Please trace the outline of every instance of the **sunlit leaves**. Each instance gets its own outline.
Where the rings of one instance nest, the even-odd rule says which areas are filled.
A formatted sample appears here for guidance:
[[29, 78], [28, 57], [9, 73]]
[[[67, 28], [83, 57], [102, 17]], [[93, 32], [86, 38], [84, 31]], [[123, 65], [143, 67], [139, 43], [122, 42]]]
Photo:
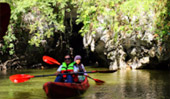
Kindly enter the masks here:
[[[118, 36], [120, 31], [122, 31], [125, 33], [131, 33], [135, 31], [141, 31], [143, 28], [139, 20], [141, 21], [141, 19], [145, 16], [149, 17], [153, 17], [152, 22], [153, 20], [153, 27], [151, 31], [155, 31], [162, 37], [170, 32], [167, 32], [170, 22], [169, 23], [165, 21], [168, 16], [170, 17], [170, 13], [168, 12], [170, 8], [170, 6], [168, 7], [168, 3], [170, 4], [167, 0], [75, 0], [73, 1], [77, 1], [76, 4], [78, 8], [78, 19], [76, 20], [77, 24], [81, 22], [84, 24], [83, 28], [79, 31], [83, 35], [90, 32], [91, 32], [91, 34], [97, 33], [95, 31], [97, 27], [103, 27], [104, 29], [108, 29], [113, 32], [110, 32], [116, 35], [114, 37]], [[122, 19], [122, 15], [127, 17], [127, 19]], [[97, 19], [98, 16], [102, 16], [102, 20], [101, 18]], [[135, 19], [135, 21], [133, 22], [129, 22], [133, 20], [131, 19]], [[93, 23], [92, 25], [90, 24]]]
[[[154, 27], [151, 29], [161, 37], [164, 37], [164, 35], [170, 35], [169, 29], [170, 25], [170, 22], [165, 22], [170, 16], [169, 8], [170, 10], [170, 2], [167, 0], [6, 0], [6, 2], [9, 2], [11, 7], [11, 17], [10, 24], [8, 30], [8, 35], [4, 36], [5, 44], [3, 50], [6, 48], [11, 48], [9, 49], [14, 50], [15, 46], [15, 41], [17, 40], [14, 33], [19, 29], [23, 29], [28, 30], [29, 36], [29, 44], [40, 48], [42, 40], [52, 37], [56, 31], [60, 31], [64, 33], [65, 29], [64, 20], [65, 22], [65, 12], [71, 12], [71, 8], [68, 7], [70, 4], [72, 8], [77, 10], [77, 17], [76, 24], [83, 23], [83, 26], [79, 32], [80, 32], [83, 37], [87, 33], [95, 34], [98, 27], [102, 27], [104, 29], [111, 31], [110, 33], [114, 34], [114, 40], [117, 40], [120, 32], [128, 33], [132, 33], [134, 31], [139, 31], [144, 28], [138, 24], [140, 24], [139, 20], [145, 16], [153, 17], [152, 22], [153, 20]], [[32, 15], [32, 20], [27, 23], [23, 23], [23, 15], [29, 13]], [[136, 20], [132, 23], [133, 18]], [[21, 31], [20, 34], [25, 33]], [[14, 45], [10, 45], [12, 42]], [[30, 16], [27, 18], [31, 18]], [[10, 53], [12, 54], [12, 50]], [[123, 17], [126, 16], [126, 18]]]
[[[7, 47], [8, 48], [10, 49], [9, 54], [13, 54], [14, 53], [15, 43], [17, 39], [15, 36], [16, 31], [20, 30], [20, 32], [19, 32], [21, 36], [27, 33], [29, 33], [29, 39], [28, 44], [32, 45], [33, 46], [40, 47], [42, 40], [52, 37], [54, 34], [54, 32], [60, 31], [64, 32], [65, 28], [64, 24], [65, 10], [70, 11], [70, 9], [66, 7], [69, 0], [7, 0], [9, 1], [5, 1], [10, 4], [11, 9], [11, 13], [10, 22], [7, 34], [9, 34], [4, 37], [5, 44], [3, 48], [4, 51]], [[23, 17], [23, 16], [29, 14], [32, 16], [27, 15], [29, 16]], [[22, 29], [26, 30], [30, 30], [28, 31], [21, 31]], [[25, 17], [27, 21], [25, 23]], [[54, 9], [59, 9], [57, 10]]]

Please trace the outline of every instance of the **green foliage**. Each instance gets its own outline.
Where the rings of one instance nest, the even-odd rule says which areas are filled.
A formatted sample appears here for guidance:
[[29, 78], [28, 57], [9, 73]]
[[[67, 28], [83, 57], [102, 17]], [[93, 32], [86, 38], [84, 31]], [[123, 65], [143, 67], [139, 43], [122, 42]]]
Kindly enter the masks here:
[[13, 54], [15, 49], [15, 45], [18, 39], [16, 36], [16, 35], [20, 34], [20, 37], [22, 37], [25, 33], [29, 35], [29, 38], [28, 43], [31, 45], [35, 45], [36, 47], [40, 47], [41, 43], [41, 41], [47, 38], [49, 38], [53, 36], [55, 31], [56, 32], [59, 31], [64, 32], [65, 28], [64, 24], [65, 10], [66, 9], [68, 0], [7, 0], [3, 2], [5, 2], [9, 3], [11, 8], [11, 12], [10, 23], [8, 27], [8, 31], [6, 36], [4, 38], [5, 43], [4, 44], [3, 50], [6, 51], [7, 48], [10, 49], [9, 54]]
[[[85, 25], [83, 27], [80, 31], [83, 35], [89, 32], [91, 33], [95, 33], [96, 28], [100, 27], [101, 26], [105, 28], [103, 29], [109, 29], [110, 33], [114, 35], [114, 38], [118, 38], [119, 32], [130, 33], [134, 31], [139, 31], [143, 29], [142, 25], [139, 25], [139, 20], [145, 16], [155, 14], [154, 16], [153, 23], [156, 25], [153, 25], [154, 30], [150, 30], [153, 31], [157, 31], [161, 38], [169, 33], [170, 22], [167, 22], [168, 17], [170, 16], [170, 11], [167, 9], [170, 9], [170, 4], [168, 0], [82, 0], [84, 1], [75, 0], [78, 1], [74, 4], [78, 7], [78, 14], [77, 24], [81, 22]], [[136, 17], [136, 21], [132, 24], [133, 23], [129, 22]], [[126, 16], [129, 18], [127, 19], [122, 19], [122, 16]]]
[[157, 4], [158, 5], [156, 11], [157, 9], [158, 14], [157, 12], [157, 16], [160, 16], [158, 17], [157, 18], [156, 22], [157, 28], [156, 33], [158, 34], [160, 39], [163, 39], [165, 37], [166, 39], [166, 36], [169, 36], [170, 30], [170, 13], [169, 15], [170, 11], [170, 1], [168, 0], [164, 0], [162, 1], [158, 1]]
[[[69, 12], [72, 10], [67, 6], [70, 5], [76, 9], [78, 14], [76, 24], [83, 23], [83, 26], [79, 32], [83, 35], [82, 36], [89, 32], [89, 33], [94, 34], [96, 33], [96, 28], [101, 27], [104, 29], [108, 29], [110, 34], [114, 36], [114, 40], [116, 41], [118, 36], [120, 32], [128, 33], [132, 33], [134, 31], [139, 31], [143, 29], [143, 27], [139, 25], [139, 21], [144, 15], [150, 15], [154, 13], [153, 23], [154, 29], [151, 31], [155, 31], [162, 38], [167, 35], [170, 35], [170, 21], [166, 21], [170, 19], [170, 0], [5, 0], [10, 4], [11, 8], [11, 17], [10, 24], [8, 30], [8, 34], [4, 37], [5, 43], [2, 49], [4, 50], [8, 48], [11, 49], [9, 54], [13, 54], [15, 49], [15, 43], [17, 40], [16, 33], [20, 34], [20, 36], [24, 35], [27, 30], [29, 34], [28, 44], [32, 45], [36, 45], [35, 46], [40, 48], [42, 40], [52, 37], [56, 31], [64, 32], [65, 28], [64, 23], [65, 11]], [[136, 16], [136, 21], [132, 24], [131, 22]], [[121, 17], [126, 16], [128, 19]], [[27, 21], [24, 19], [27, 18]]]

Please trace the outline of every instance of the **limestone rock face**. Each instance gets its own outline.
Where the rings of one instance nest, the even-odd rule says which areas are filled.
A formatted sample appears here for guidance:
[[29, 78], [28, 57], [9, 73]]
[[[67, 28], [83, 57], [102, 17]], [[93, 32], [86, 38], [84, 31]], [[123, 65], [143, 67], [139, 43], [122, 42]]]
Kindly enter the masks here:
[[[20, 11], [23, 13], [17, 13], [16, 23], [11, 25], [12, 33], [16, 35], [13, 39], [17, 38], [14, 43], [15, 47], [11, 46], [15, 51], [15, 55], [12, 56], [3, 54], [2, 50], [0, 52], [2, 60], [0, 58], [0, 65], [10, 58], [10, 59], [17, 58], [18, 64], [16, 61], [14, 65], [20, 64], [19, 65], [28, 67], [43, 61], [42, 60], [42, 55], [47, 55], [51, 56], [55, 58], [59, 61], [63, 60], [63, 56], [68, 53], [78, 54], [82, 55], [84, 60], [88, 63], [95, 63], [99, 66], [109, 67], [111, 70], [118, 69], [125, 69], [130, 66], [132, 69], [143, 68], [155, 68], [155, 64], [156, 65], [166, 62], [170, 59], [170, 44], [169, 37], [170, 33], [166, 31], [161, 27], [168, 27], [163, 25], [170, 24], [169, 20], [170, 18], [169, 12], [170, 6], [169, 7], [170, 1], [168, 0], [128, 0], [109, 0], [102, 4], [97, 1], [93, 0], [82, 5], [81, 0], [76, 2], [77, 6], [72, 6], [70, 0], [70, 7], [71, 12], [63, 11], [62, 18], [59, 17], [60, 15], [48, 17], [48, 13], [41, 13], [47, 10], [43, 9], [43, 10], [36, 6], [30, 7], [30, 11], [24, 10]], [[51, 11], [53, 12], [61, 11], [56, 7], [52, 7]], [[79, 32], [78, 34], [79, 29], [83, 36], [82, 38]], [[0, 40], [0, 49], [3, 45]], [[76, 24], [78, 20], [80, 21], [79, 25]], [[11, 14], [16, 15], [13, 10]], [[165, 17], [168, 13], [169, 17]], [[95, 53], [95, 55], [92, 53], [91, 55], [91, 51]], [[12, 43], [13, 41], [8, 40]], [[26, 9], [28, 8], [22, 7]], [[84, 31], [80, 30], [84, 29]], [[35, 65], [35, 67], [39, 65]]]
[[[84, 45], [85, 47], [90, 46], [92, 52], [93, 51], [100, 52], [97, 54], [100, 54], [105, 53], [102, 55], [106, 56], [106, 61], [102, 61], [107, 63], [109, 59], [109, 65], [110, 64], [109, 68], [114, 70], [115, 69], [125, 69], [130, 66], [132, 69], [145, 68], [150, 68], [149, 65], [153, 65], [151, 64], [157, 65], [161, 63], [170, 59], [170, 55], [169, 51], [170, 47], [170, 44], [168, 40], [163, 38], [165, 40], [155, 38], [157, 37], [155, 33], [156, 31], [155, 20], [154, 22], [156, 12], [153, 11], [155, 10], [151, 10], [147, 12], [142, 11], [140, 12], [140, 16], [136, 16], [120, 15], [120, 17], [118, 21], [126, 21], [132, 28], [130, 33], [127, 32], [129, 31], [119, 31], [115, 32], [110, 30], [110, 28], [99, 27], [95, 29], [96, 33], [97, 34], [91, 34], [89, 33], [85, 34], [84, 39]], [[101, 25], [105, 20], [112, 20], [108, 17], [106, 16], [98, 16], [98, 20]], [[97, 42], [103, 42], [102, 44]], [[136, 29], [136, 28], [140, 28], [141, 29]], [[114, 36], [117, 35], [117, 37]]]

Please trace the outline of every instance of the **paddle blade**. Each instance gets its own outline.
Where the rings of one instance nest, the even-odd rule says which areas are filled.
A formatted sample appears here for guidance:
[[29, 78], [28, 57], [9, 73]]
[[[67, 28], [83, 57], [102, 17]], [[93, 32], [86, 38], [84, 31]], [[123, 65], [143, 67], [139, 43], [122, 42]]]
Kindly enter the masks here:
[[51, 57], [47, 56], [43, 56], [43, 61], [47, 63], [52, 65], [53, 64], [61, 65], [58, 61]]
[[97, 79], [93, 79], [96, 83], [97, 84], [99, 85], [105, 83], [104, 81]]
[[50, 62], [46, 57], [43, 57], [43, 61], [48, 64], [53, 65], [55, 63]]
[[13, 75], [8, 78], [14, 83], [21, 83], [26, 81], [29, 80], [29, 79], [35, 77], [30, 75], [24, 74], [15, 74], [17, 75]]
[[97, 79], [95, 79], [88, 75], [85, 76], [95, 81], [97, 85], [98, 84], [99, 85], [105, 83], [104, 81]]

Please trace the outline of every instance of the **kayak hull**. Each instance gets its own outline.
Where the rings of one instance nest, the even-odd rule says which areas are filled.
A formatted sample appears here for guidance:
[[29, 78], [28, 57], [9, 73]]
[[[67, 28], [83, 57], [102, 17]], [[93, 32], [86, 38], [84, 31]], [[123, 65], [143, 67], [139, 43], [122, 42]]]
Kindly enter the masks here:
[[88, 82], [87, 77], [86, 77], [84, 81], [85, 82], [79, 83], [71, 83], [55, 82], [48, 82], [43, 85], [43, 88], [46, 94], [49, 98], [66, 98], [76, 96], [81, 94], [85, 92], [89, 87], [90, 86]]

